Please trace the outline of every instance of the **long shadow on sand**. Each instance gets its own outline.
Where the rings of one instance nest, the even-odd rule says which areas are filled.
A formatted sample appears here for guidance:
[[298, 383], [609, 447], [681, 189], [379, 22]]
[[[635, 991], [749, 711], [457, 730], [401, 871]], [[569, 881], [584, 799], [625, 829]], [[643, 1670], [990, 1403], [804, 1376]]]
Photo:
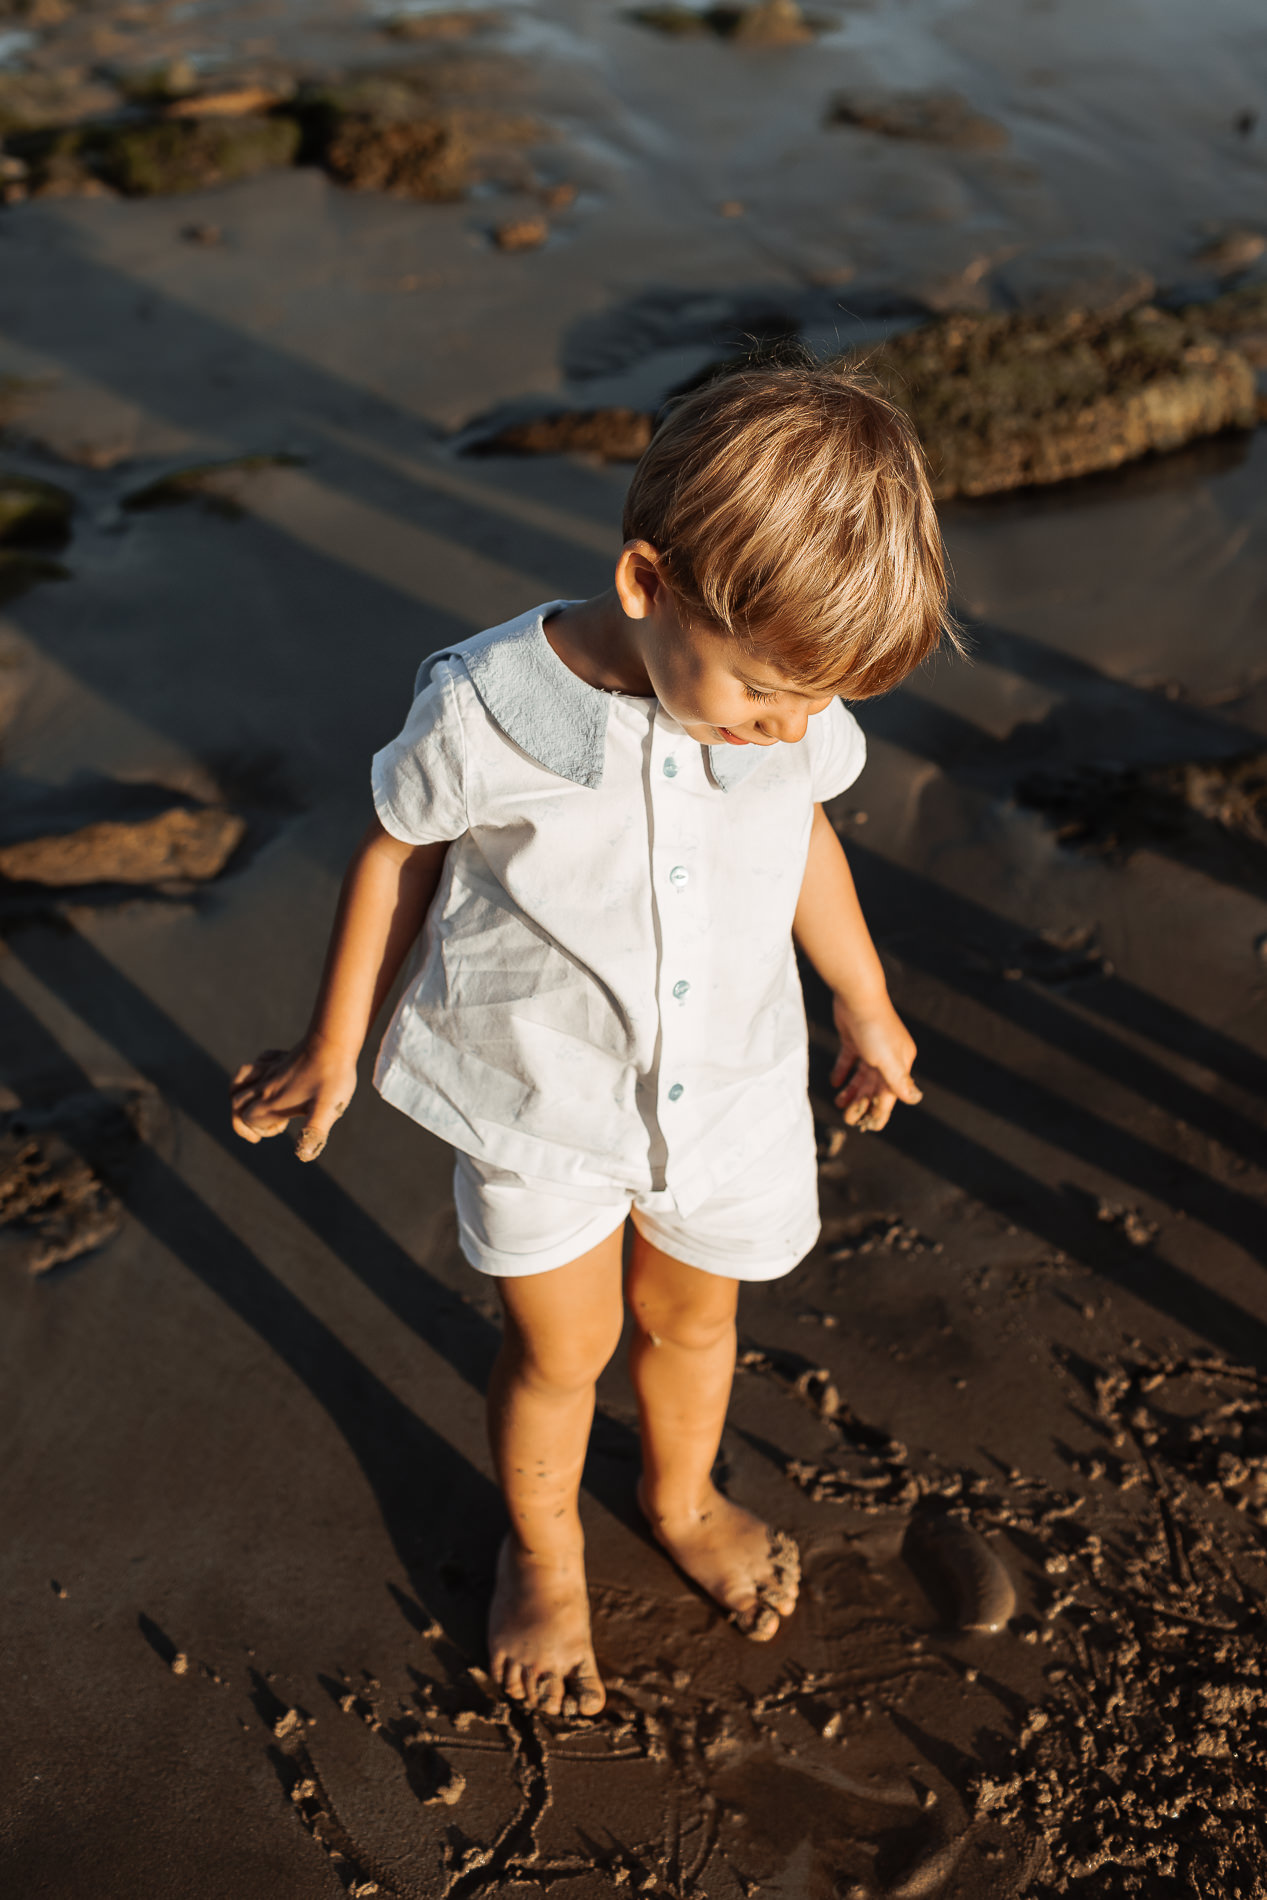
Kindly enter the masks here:
[[[396, 1397], [324, 1323], [314, 1316], [164, 1159], [151, 1151], [128, 1205], [136, 1221], [258, 1335], [283, 1364], [305, 1384], [341, 1432], [362, 1469], [413, 1590], [472, 1655], [480, 1652], [482, 1595], [453, 1587], [453, 1538], [469, 1537], [472, 1524], [493, 1524], [498, 1506], [494, 1485], [455, 1448]], [[7, 1038], [63, 1090], [92, 1089], [92, 1080], [9, 991], [0, 991], [0, 1012]], [[426, 1526], [444, 1526], [441, 1543]], [[77, 989], [77, 1006], [82, 1007], [85, 993]]]

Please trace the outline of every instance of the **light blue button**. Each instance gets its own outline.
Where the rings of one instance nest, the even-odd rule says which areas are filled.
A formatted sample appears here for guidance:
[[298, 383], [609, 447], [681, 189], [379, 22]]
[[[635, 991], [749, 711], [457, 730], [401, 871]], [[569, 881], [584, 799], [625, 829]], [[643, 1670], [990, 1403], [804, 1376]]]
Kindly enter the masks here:
[[672, 757], [669, 757], [664, 760], [662, 769], [665, 776], [669, 778], [675, 777], [678, 771], [678, 765], [676, 759]]
[[690, 874], [686, 867], [679, 865], [672, 868], [669, 873], [669, 882], [675, 889], [682, 890], [689, 882]]
[[669, 1089], [667, 1093], [669, 1102], [676, 1102], [681, 1098], [684, 1092], [683, 1084], [675, 1083]]
[[673, 985], [672, 994], [676, 999], [681, 1000], [686, 996], [690, 989], [690, 983], [685, 980], [681, 980]]

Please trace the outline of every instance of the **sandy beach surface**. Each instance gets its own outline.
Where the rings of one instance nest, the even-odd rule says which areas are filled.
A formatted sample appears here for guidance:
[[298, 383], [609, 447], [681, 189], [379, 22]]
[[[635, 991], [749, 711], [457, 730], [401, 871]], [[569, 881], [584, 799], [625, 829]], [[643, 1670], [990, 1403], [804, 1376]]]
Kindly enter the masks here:
[[[123, 84], [181, 61], [200, 86], [286, 88], [431, 61], [504, 149], [452, 203], [347, 188], [310, 163], [179, 196], [33, 191], [0, 208], [0, 479], [52, 484], [47, 528], [0, 561], [0, 1583], [5, 1611], [0, 1883], [23, 1900], [468, 1900], [487, 1895], [763, 1900], [1267, 1895], [1267, 1277], [1267, 437], [1243, 428], [1086, 480], [945, 505], [944, 522], [972, 652], [861, 708], [871, 763], [834, 812], [919, 1056], [925, 1103], [873, 1138], [832, 1129], [825, 997], [807, 981], [822, 1160], [823, 1240], [788, 1280], [745, 1292], [724, 1484], [801, 1540], [806, 1595], [776, 1643], [747, 1645], [672, 1568], [638, 1524], [633, 1397], [619, 1363], [605, 1375], [583, 1498], [606, 1712], [572, 1727], [500, 1708], [482, 1677], [482, 1625], [501, 1516], [483, 1440], [481, 1393], [497, 1340], [496, 1303], [458, 1256], [447, 1151], [363, 1088], [319, 1165], [231, 1137], [227, 1072], [302, 1031], [342, 865], [368, 814], [368, 755], [399, 728], [422, 656], [538, 601], [601, 589], [616, 549], [627, 466], [589, 456], [469, 455], [481, 433], [549, 409], [649, 408], [752, 337], [851, 345], [939, 313], [1199, 298], [1262, 279], [1267, 213], [1267, 21], [1252, 0], [827, 0], [800, 44], [658, 30], [594, 0], [510, 4], [441, 33], [344, 0], [62, 6], [0, 16], [0, 100], [66, 97], [66, 118], [116, 108]], [[970, 106], [932, 139], [839, 118], [835, 103], [935, 94]]]

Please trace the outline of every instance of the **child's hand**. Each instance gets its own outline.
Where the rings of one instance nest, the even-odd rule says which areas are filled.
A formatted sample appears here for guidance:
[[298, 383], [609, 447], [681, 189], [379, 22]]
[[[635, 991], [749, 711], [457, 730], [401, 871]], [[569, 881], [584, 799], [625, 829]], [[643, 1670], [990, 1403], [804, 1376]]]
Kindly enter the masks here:
[[313, 1161], [321, 1154], [333, 1125], [349, 1105], [357, 1083], [356, 1063], [317, 1040], [305, 1040], [290, 1052], [271, 1050], [236, 1071], [231, 1092], [233, 1126], [236, 1133], [253, 1144], [282, 1132], [292, 1118], [301, 1118], [302, 1126], [295, 1148], [299, 1161]]
[[916, 1044], [886, 997], [882, 1008], [863, 1016], [852, 1012], [838, 994], [833, 1001], [834, 1018], [842, 1046], [830, 1077], [837, 1107], [843, 1109], [845, 1123], [864, 1132], [880, 1130], [886, 1125], [897, 1099], [914, 1106], [923, 1098], [910, 1073], [916, 1054]]

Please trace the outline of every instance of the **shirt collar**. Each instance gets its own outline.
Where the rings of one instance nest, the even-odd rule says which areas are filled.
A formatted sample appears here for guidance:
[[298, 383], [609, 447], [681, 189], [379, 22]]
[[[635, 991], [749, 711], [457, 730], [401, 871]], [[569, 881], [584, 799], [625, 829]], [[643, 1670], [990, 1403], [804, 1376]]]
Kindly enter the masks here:
[[[603, 779], [607, 723], [614, 695], [587, 684], [558, 657], [544, 633], [545, 618], [576, 601], [554, 600], [429, 657], [419, 670], [414, 693], [426, 684], [439, 661], [460, 658], [487, 712], [506, 737], [541, 766], [585, 788], [599, 788]], [[740, 782], [755, 764], [751, 751], [722, 745], [705, 747], [711, 780], [723, 791]]]

